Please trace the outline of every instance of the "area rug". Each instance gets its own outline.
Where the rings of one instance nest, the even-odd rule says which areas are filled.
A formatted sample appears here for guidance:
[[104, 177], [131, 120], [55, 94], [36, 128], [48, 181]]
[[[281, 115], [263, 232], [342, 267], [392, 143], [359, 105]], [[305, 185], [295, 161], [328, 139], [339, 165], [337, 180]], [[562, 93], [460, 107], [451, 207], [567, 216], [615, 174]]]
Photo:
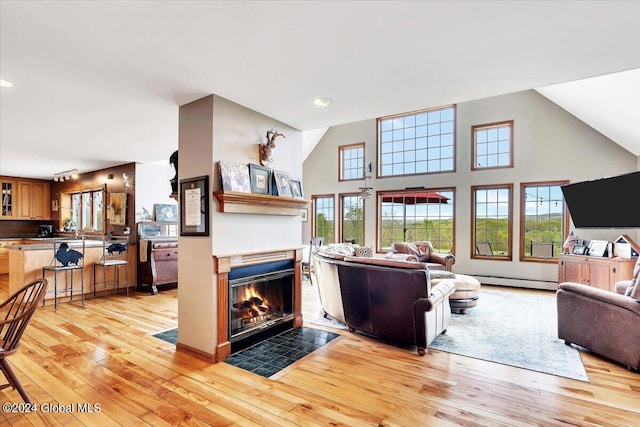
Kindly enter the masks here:
[[452, 313], [452, 320], [446, 334], [440, 335], [430, 344], [430, 348], [526, 369], [588, 382], [590, 382], [577, 349], [566, 345], [557, 336], [557, 318], [555, 294], [545, 295], [537, 295], [481, 289], [478, 306], [469, 309], [465, 315]]
[[153, 336], [173, 344], [177, 344], [178, 334], [178, 330], [177, 328], [173, 328], [168, 330], [167, 330], [151, 335]]

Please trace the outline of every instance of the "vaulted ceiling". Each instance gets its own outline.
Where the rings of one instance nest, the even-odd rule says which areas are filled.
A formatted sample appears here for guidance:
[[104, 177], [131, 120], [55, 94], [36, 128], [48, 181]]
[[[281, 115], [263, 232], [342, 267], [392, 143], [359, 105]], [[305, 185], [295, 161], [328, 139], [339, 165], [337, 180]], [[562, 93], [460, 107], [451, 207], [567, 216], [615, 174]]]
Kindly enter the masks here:
[[[0, 174], [50, 179], [55, 172], [76, 168], [83, 172], [127, 162], [165, 162], [177, 146], [178, 106], [214, 93], [305, 131], [386, 115], [531, 89], [536, 89], [634, 154], [640, 156], [640, 24], [640, 1], [577, 2], [440, 1], [316, 1], [294, 2], [266, 1], [211, 1], [29, 2], [0, 1], [0, 76], [14, 85], [0, 90]], [[311, 102], [317, 96], [331, 97], [334, 103], [322, 109]]]

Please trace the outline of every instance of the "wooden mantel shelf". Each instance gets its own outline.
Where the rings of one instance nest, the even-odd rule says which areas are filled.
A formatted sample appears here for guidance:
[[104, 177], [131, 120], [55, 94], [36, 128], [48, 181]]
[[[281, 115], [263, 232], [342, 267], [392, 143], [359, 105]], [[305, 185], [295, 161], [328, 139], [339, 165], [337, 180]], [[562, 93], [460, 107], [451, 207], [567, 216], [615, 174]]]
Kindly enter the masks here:
[[224, 191], [218, 191], [213, 193], [218, 201], [219, 212], [230, 213], [260, 214], [273, 215], [283, 215], [294, 216], [301, 215], [301, 210], [310, 202], [309, 200], [242, 192]]

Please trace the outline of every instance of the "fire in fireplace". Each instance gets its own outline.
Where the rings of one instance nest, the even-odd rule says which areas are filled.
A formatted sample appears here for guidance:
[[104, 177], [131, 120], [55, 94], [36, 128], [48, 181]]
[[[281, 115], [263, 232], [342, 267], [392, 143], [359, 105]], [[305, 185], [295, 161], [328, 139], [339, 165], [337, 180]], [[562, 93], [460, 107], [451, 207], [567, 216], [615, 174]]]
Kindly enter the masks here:
[[275, 334], [292, 327], [294, 315], [293, 311], [294, 269], [290, 262], [272, 262], [263, 264], [232, 269], [229, 274], [229, 334], [233, 352], [263, 340]]

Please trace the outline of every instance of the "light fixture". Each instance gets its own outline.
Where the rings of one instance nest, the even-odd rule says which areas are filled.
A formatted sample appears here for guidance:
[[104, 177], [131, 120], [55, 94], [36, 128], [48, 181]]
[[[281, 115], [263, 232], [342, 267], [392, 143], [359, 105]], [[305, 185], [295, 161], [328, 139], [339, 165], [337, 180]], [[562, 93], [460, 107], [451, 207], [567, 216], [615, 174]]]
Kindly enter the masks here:
[[327, 97], [315, 97], [313, 101], [314, 105], [322, 107], [325, 107], [331, 104], [332, 104], [333, 100], [331, 98]]
[[359, 187], [360, 193], [360, 197], [364, 200], [370, 198], [371, 194], [372, 187], [368, 187], [367, 184], [367, 180], [371, 179], [372, 177], [371, 173], [372, 171], [372, 164], [370, 161], [367, 165], [367, 173], [366, 171], [363, 177], [364, 181], [364, 185], [363, 187]]
[[77, 169], [74, 169], [70, 170], [64, 171], [57, 173], [55, 173], [53, 177], [54, 182], [63, 182], [66, 180], [70, 180], [71, 178], [76, 179], [78, 178], [78, 173]]
[[7, 88], [12, 87], [13, 85], [12, 83], [4, 79], [0, 78], [0, 87]]

